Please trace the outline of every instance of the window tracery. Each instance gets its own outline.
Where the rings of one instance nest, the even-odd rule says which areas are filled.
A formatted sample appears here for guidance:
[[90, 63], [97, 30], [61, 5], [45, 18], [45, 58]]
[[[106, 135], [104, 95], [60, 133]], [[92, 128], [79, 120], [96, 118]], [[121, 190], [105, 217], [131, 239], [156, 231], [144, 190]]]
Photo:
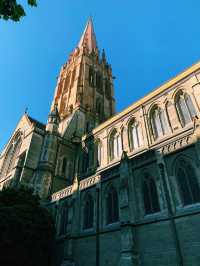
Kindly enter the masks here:
[[196, 175], [195, 170], [191, 164], [187, 161], [183, 159], [181, 159], [178, 163], [176, 167], [176, 175], [178, 186], [183, 204], [184, 206], [200, 202], [200, 188], [197, 176]]
[[155, 107], [151, 113], [150, 117], [151, 125], [154, 137], [156, 139], [163, 136], [168, 133], [169, 129], [169, 127], [166, 115], [163, 109], [159, 108], [160, 107]]
[[183, 126], [184, 126], [192, 121], [192, 120], [197, 114], [197, 113], [191, 98], [189, 94], [183, 93], [182, 91], [178, 93], [175, 99], [176, 107], [178, 115], [179, 118]]

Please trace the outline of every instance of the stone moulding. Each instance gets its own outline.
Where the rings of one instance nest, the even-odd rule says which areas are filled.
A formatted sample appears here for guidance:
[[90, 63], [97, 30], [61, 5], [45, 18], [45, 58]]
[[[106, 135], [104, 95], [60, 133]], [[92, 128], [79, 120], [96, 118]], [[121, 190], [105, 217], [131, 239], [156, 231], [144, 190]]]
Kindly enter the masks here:
[[[61, 199], [72, 195], [76, 190], [74, 190], [74, 185], [72, 185], [60, 191], [53, 194], [52, 194], [51, 198], [51, 202], [57, 201]], [[92, 176], [81, 181], [80, 182], [78, 188], [79, 191], [83, 190], [96, 184], [100, 182], [100, 175], [96, 175], [98, 176]]]
[[53, 202], [63, 198], [67, 197], [73, 194], [73, 186], [70, 186], [60, 191], [53, 194], [52, 193], [51, 200]]
[[85, 179], [81, 181], [79, 186], [79, 190], [81, 190], [85, 189], [94, 185], [100, 181], [100, 177], [99, 175], [97, 176], [93, 176]]

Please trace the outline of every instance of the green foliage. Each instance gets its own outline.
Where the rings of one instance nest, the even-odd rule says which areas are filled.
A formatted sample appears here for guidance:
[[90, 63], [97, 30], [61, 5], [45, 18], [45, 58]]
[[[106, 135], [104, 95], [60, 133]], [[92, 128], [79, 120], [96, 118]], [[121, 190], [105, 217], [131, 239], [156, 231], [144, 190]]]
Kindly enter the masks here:
[[[19, 21], [20, 19], [26, 15], [26, 14], [22, 5], [18, 4], [16, 0], [0, 0], [0, 18], [7, 20]], [[37, 0], [28, 0], [28, 4], [31, 6], [37, 6]]]
[[55, 248], [55, 229], [53, 220], [47, 209], [41, 206], [39, 197], [33, 195], [32, 191], [24, 188], [17, 189], [6, 189], [0, 192], [0, 248], [1, 252], [0, 261], [0, 265], [13, 266], [49, 266], [53, 265], [53, 256]]

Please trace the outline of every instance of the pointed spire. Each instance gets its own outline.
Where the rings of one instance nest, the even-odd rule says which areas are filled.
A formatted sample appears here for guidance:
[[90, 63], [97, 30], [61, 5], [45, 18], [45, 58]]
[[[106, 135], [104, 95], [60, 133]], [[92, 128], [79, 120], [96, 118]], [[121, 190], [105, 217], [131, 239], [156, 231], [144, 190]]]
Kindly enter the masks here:
[[92, 18], [90, 17], [87, 23], [84, 31], [81, 38], [79, 43], [78, 46], [80, 48], [86, 46], [89, 50], [89, 52], [91, 52], [96, 49], [97, 49], [97, 45], [96, 38], [93, 25]]

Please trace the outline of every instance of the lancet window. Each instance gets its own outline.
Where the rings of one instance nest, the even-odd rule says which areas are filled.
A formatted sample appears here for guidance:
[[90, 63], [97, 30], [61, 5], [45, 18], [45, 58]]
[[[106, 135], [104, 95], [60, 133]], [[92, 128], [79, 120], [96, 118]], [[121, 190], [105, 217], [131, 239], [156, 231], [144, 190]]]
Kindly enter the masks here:
[[96, 87], [98, 92], [101, 93], [102, 93], [103, 89], [102, 78], [101, 73], [97, 72], [96, 75]]
[[183, 205], [188, 205], [200, 202], [200, 189], [198, 179], [195, 170], [191, 164], [187, 161], [182, 159], [182, 160], [179, 161], [176, 168], [176, 176], [178, 185], [180, 192], [181, 198]]
[[122, 147], [121, 136], [122, 135], [118, 134], [116, 130], [113, 130], [113, 131], [110, 136], [109, 144], [110, 152], [110, 159], [112, 160], [117, 158], [121, 155], [122, 151]]
[[152, 214], [160, 211], [160, 207], [158, 195], [156, 184], [155, 180], [149, 174], [145, 174], [144, 180], [143, 183], [143, 194], [144, 204], [145, 214]]
[[106, 222], [107, 224], [111, 224], [117, 222], [119, 219], [119, 207], [118, 198], [118, 194], [116, 190], [112, 185], [108, 190], [107, 192], [106, 199]]
[[197, 113], [191, 98], [188, 94], [182, 92], [182, 91], [180, 92], [179, 92], [175, 100], [176, 104], [176, 108], [178, 113], [179, 118], [183, 126], [184, 126], [193, 120], [191, 119], [197, 115]]
[[137, 122], [133, 119], [129, 124], [128, 129], [129, 142], [129, 146], [131, 151], [135, 149], [137, 149], [141, 146], [143, 145], [142, 129], [139, 123]]
[[154, 108], [151, 114], [150, 121], [151, 119], [151, 125], [154, 137], [156, 139], [164, 135], [169, 132], [169, 127], [166, 115], [163, 109], [157, 107], [155, 108]]
[[91, 67], [89, 67], [89, 85], [93, 87], [94, 85], [95, 78], [95, 74], [93, 68]]

